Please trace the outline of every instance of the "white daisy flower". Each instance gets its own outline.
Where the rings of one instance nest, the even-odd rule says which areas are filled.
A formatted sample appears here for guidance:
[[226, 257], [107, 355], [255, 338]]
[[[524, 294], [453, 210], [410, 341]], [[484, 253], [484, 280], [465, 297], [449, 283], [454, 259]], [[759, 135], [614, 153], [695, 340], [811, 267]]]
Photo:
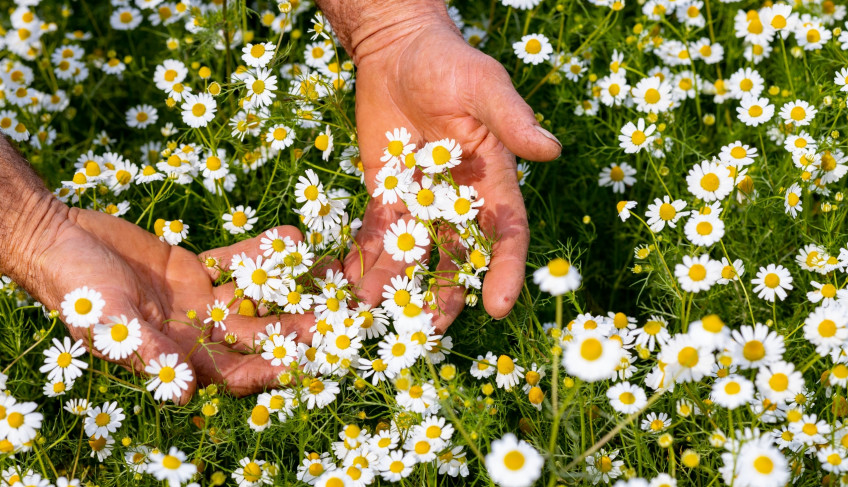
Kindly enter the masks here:
[[405, 221], [401, 220], [391, 224], [384, 237], [384, 247], [391, 256], [393, 260], [408, 263], [419, 261], [425, 256], [426, 248], [430, 243], [430, 239], [426, 227], [422, 224], [413, 220]]
[[725, 169], [717, 162], [702, 161], [700, 164], [696, 164], [689, 172], [686, 179], [689, 191], [697, 198], [707, 202], [722, 200], [730, 194], [734, 187], [733, 180]]
[[147, 390], [153, 392], [154, 399], [159, 400], [171, 400], [176, 401], [189, 386], [189, 383], [193, 381], [194, 377], [191, 369], [188, 364], [180, 362], [178, 354], [166, 354], [162, 353], [157, 359], [151, 359], [144, 371], [153, 377], [146, 384]]
[[579, 288], [582, 281], [582, 277], [575, 267], [569, 262], [562, 258], [553, 258], [547, 265], [536, 270], [533, 275], [534, 283], [540, 286], [541, 290], [549, 293], [555, 296], [561, 295], [575, 290]]
[[248, 206], [240, 205], [231, 209], [221, 217], [224, 222], [223, 226], [230, 234], [235, 235], [243, 234], [251, 230], [258, 220], [255, 210]]
[[675, 266], [674, 272], [682, 289], [687, 292], [697, 293], [703, 291], [708, 291], [717, 281], [721, 276], [722, 266], [720, 262], [710, 259], [709, 255], [705, 254], [694, 258], [687, 255], [683, 257], [682, 263]]
[[787, 268], [780, 265], [770, 264], [766, 267], [760, 267], [755, 278], [750, 282], [755, 286], [753, 291], [757, 293], [758, 297], [765, 300], [774, 302], [776, 297], [782, 301], [786, 298], [787, 292], [793, 289], [792, 283], [793, 279]]
[[124, 314], [119, 317], [110, 317], [111, 324], [99, 324], [94, 326], [94, 344], [95, 348], [105, 355], [111, 360], [121, 360], [126, 358], [133, 354], [142, 344], [141, 333], [141, 326], [136, 318], [129, 320]]
[[485, 458], [486, 469], [492, 481], [501, 486], [520, 487], [529, 487], [541, 476], [544, 464], [544, 459], [535, 449], [526, 442], [518, 439], [512, 434], [508, 433], [502, 438], [491, 443], [491, 449]]
[[515, 53], [524, 63], [535, 65], [546, 61], [553, 52], [553, 47], [545, 35], [537, 34], [529, 34], [524, 36], [518, 41], [514, 42], [512, 46]]
[[75, 327], [89, 327], [98, 323], [102, 315], [102, 311], [106, 304], [99, 292], [84, 286], [73, 291], [65, 295], [62, 304], [61, 302], [62, 313], [65, 317], [64, 322]]
[[82, 375], [84, 370], [88, 368], [88, 363], [82, 361], [76, 358], [86, 353], [82, 340], [78, 340], [72, 343], [71, 338], [66, 336], [61, 343], [57, 338], [52, 338], [53, 346], [44, 351], [45, 359], [44, 363], [39, 369], [40, 372], [48, 374], [48, 380], [63, 380], [68, 383], [72, 382]]
[[415, 153], [415, 158], [416, 164], [425, 174], [432, 174], [441, 173], [460, 164], [460, 159], [462, 154], [462, 150], [459, 144], [453, 139], [446, 138], [435, 142], [430, 142], [425, 145]]
[[624, 149], [626, 154], [636, 153], [649, 147], [656, 137], [652, 134], [656, 131], [656, 126], [652, 124], [646, 128], [644, 119], [640, 118], [636, 124], [629, 122], [621, 129], [621, 133], [618, 137], [620, 143], [620, 147]]
[[85, 433], [90, 437], [97, 437], [106, 438], [111, 436], [121, 425], [125, 417], [123, 408], [118, 407], [118, 402], [107, 402], [102, 405], [93, 408], [88, 411], [84, 424]]
[[276, 47], [272, 42], [260, 42], [255, 44], [251, 43], [247, 43], [242, 49], [243, 54], [242, 58], [247, 66], [255, 68], [263, 68], [269, 63], [274, 56]]

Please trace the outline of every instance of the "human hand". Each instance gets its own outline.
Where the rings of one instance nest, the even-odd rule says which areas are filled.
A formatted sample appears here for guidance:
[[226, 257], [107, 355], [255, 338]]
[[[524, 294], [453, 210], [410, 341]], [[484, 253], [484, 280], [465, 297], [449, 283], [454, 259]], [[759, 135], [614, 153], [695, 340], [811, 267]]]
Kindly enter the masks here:
[[[261, 390], [275, 382], [282, 368], [273, 366], [259, 355], [244, 355], [222, 342], [224, 333], [211, 325], [201, 326], [208, 306], [218, 300], [230, 304], [234, 295], [234, 284], [212, 286], [216, 271], [209, 269], [190, 251], [161, 242], [156, 236], [129, 222], [103, 213], [73, 208], [62, 212], [50, 224], [52, 237], [34, 250], [28, 275], [38, 277], [37, 282], [24, 283], [25, 287], [49, 309], [59, 309], [66, 293], [85, 285], [99, 292], [106, 303], [101, 321], [108, 324], [108, 317], [124, 315], [140, 321], [142, 343], [137, 353], [117, 363], [141, 373], [147, 363], [163, 354], [178, 353], [180, 362], [188, 362], [194, 373], [194, 378], [177, 402], [187, 403], [197, 384], [224, 383], [235, 395], [247, 395]], [[232, 309], [226, 320], [227, 331], [239, 335], [241, 347], [268, 323], [280, 321], [287, 330], [308, 334], [308, 327], [313, 320], [292, 316], [259, 318], [242, 316]], [[204, 256], [216, 256], [225, 268], [234, 253], [258, 251], [258, 243], [248, 240], [235, 245], [206, 252]], [[91, 329], [68, 326], [73, 339], [82, 339], [95, 356], [110, 360], [90, 345]], [[295, 239], [300, 238], [300, 232], [295, 227], [277, 227], [280, 234]], [[197, 310], [198, 318], [192, 325], [186, 317], [187, 310]]]
[[[364, 40], [352, 46], [354, 59], [358, 67], [356, 109], [359, 144], [369, 193], [374, 191], [376, 174], [384, 166], [380, 159], [387, 142], [384, 133], [398, 127], [408, 128], [418, 148], [425, 142], [453, 137], [462, 147], [462, 163], [451, 171], [458, 184], [473, 185], [485, 202], [478, 217], [481, 229], [495, 239], [490, 267], [483, 284], [483, 303], [487, 312], [495, 318], [504, 318], [512, 308], [522, 287], [529, 239], [527, 217], [517, 179], [515, 155], [531, 160], [546, 161], [559, 157], [561, 146], [554, 136], [540, 127], [532, 110], [514, 89], [509, 76], [501, 64], [467, 44], [446, 15], [412, 9], [408, 16], [396, 12], [387, 22], [385, 29], [367, 28]], [[362, 250], [350, 252], [345, 262], [346, 277], [358, 287], [359, 297], [376, 306], [381, 300], [382, 287], [393, 277], [402, 274], [406, 264], [393, 260], [391, 255], [383, 250], [383, 237], [390, 224], [409, 214], [402, 202], [387, 206], [372, 198], [368, 205], [357, 241]], [[456, 317], [464, 306], [464, 289], [458, 286], [440, 286], [436, 294], [440, 314], [434, 317], [434, 325], [442, 332]], [[455, 269], [455, 265], [442, 253], [438, 271]]]

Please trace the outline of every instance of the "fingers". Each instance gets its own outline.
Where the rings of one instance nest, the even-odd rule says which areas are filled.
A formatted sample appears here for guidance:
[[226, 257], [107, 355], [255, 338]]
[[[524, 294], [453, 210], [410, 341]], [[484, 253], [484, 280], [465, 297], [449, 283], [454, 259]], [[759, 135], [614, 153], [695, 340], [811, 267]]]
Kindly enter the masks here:
[[237, 338], [232, 348], [242, 351], [256, 350], [261, 346], [257, 334], [265, 333], [266, 325], [279, 322], [284, 334], [297, 332], [297, 342], [310, 342], [312, 333], [308, 330], [315, 324], [315, 317], [313, 313], [296, 314], [270, 315], [260, 318], [242, 316], [232, 312], [225, 321], [226, 331], [216, 326], [212, 331], [211, 338], [213, 342], [222, 342], [227, 334], [233, 333]]
[[[261, 241], [265, 234], [239, 242], [229, 246], [212, 249], [201, 253], [198, 257], [204, 262], [210, 258], [215, 259], [221, 268], [228, 268], [231, 260], [234, 255], [238, 255], [244, 253], [251, 258], [255, 258], [262, 254], [260, 247]], [[293, 226], [285, 225], [273, 228], [268, 230], [277, 230], [281, 238], [289, 237], [295, 242], [299, 242], [303, 240], [303, 236], [299, 229]], [[220, 273], [217, 268], [212, 268], [206, 267], [212, 279], [217, 279]]]
[[286, 368], [279, 366], [273, 366], [259, 355], [243, 355], [221, 344], [210, 344], [205, 348], [196, 352], [192, 359], [202, 384], [216, 383], [225, 385], [235, 396], [243, 396], [263, 391], [267, 388], [280, 385], [277, 378]]
[[477, 82], [474, 90], [468, 90], [474, 94], [469, 100], [472, 114], [490, 130], [510, 152], [522, 158], [535, 161], [549, 161], [558, 157], [562, 149], [561, 143], [549, 132], [540, 126], [531, 108], [513, 87], [511, 79], [504, 68], [497, 62], [489, 58], [490, 62], [486, 67], [485, 76], [474, 76]]
[[[483, 303], [487, 312], [496, 319], [504, 318], [513, 307], [523, 286], [527, 252], [529, 244], [529, 229], [523, 199], [516, 179], [511, 177], [511, 170], [504, 164], [490, 164], [488, 169], [496, 172], [498, 167], [503, 174], [492, 174], [493, 180], [500, 182], [495, 186], [486, 190], [486, 199], [478, 219], [481, 229], [488, 235], [495, 237], [489, 269], [484, 279], [483, 288]], [[488, 195], [498, 195], [496, 200]]]
[[[356, 243], [351, 249], [344, 262], [345, 277], [351, 284], [356, 284], [366, 276], [383, 253], [383, 238], [392, 223], [397, 222], [400, 217], [399, 213], [382, 205], [378, 201], [372, 200], [368, 204], [363, 219], [363, 224], [356, 237]], [[386, 279], [385, 283], [390, 282]]]

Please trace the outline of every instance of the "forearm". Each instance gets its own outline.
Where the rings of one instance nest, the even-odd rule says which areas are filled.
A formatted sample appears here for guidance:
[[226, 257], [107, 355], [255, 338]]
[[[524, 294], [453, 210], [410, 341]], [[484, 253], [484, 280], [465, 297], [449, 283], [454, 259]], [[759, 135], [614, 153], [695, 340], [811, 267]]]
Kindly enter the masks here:
[[40, 245], [50, 240], [58, 222], [66, 217], [68, 208], [54, 197], [22, 156], [11, 145], [5, 137], [0, 136], [0, 274], [7, 275], [27, 289], [37, 281], [37, 256]]
[[378, 49], [427, 26], [429, 22], [447, 23], [453, 25], [449, 17], [443, 0], [316, 0], [329, 21], [339, 41], [357, 64], [364, 57]]

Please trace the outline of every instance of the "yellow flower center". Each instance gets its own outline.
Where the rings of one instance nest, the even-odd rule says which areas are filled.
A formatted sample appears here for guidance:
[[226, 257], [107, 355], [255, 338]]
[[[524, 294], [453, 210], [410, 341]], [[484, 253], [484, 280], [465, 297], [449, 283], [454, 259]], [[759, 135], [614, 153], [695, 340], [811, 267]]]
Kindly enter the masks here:
[[525, 462], [525, 456], [521, 452], [517, 450], [513, 450], [506, 454], [503, 461], [507, 469], [514, 471], [518, 471], [524, 466]]
[[583, 359], [589, 361], [594, 361], [600, 358], [603, 352], [603, 345], [597, 338], [588, 338], [581, 343], [580, 354]]

